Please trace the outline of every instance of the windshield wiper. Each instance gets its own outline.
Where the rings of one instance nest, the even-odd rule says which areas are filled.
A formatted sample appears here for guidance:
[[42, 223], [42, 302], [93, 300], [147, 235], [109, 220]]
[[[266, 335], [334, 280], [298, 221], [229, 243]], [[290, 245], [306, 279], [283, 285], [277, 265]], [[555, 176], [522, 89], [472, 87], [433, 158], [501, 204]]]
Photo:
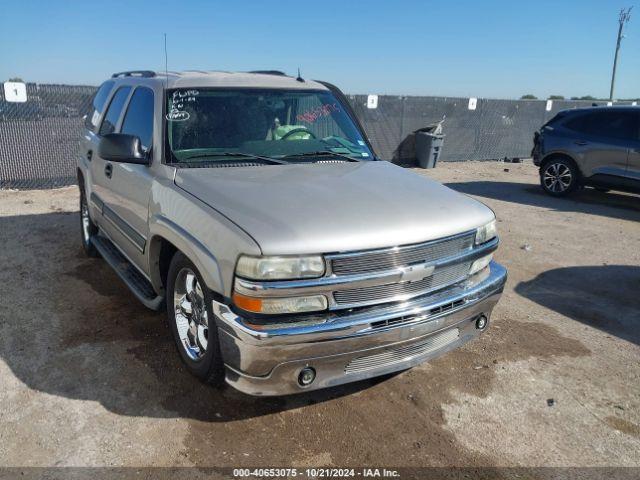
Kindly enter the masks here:
[[345, 154], [338, 153], [327, 150], [319, 150], [321, 151], [307, 152], [295, 154], [291, 154], [285, 155], [279, 158], [289, 158], [302, 157], [319, 156], [317, 157], [324, 156], [334, 156], [338, 157], [343, 158], [351, 162], [360, 162], [361, 160], [357, 158], [352, 157]]
[[265, 162], [275, 164], [288, 164], [289, 162], [270, 157], [261, 156], [242, 152], [216, 152], [214, 153], [208, 153], [198, 154], [191, 156], [185, 158], [184, 161], [196, 158], [221, 157], [228, 157], [243, 158], [255, 160], [259, 160]]

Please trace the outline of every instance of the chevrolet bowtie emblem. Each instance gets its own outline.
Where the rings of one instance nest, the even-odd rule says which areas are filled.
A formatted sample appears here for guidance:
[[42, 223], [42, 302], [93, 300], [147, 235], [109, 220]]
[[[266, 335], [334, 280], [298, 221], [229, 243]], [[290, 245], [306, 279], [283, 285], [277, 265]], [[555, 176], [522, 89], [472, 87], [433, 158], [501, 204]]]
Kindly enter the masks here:
[[421, 280], [432, 275], [434, 271], [435, 267], [433, 265], [421, 264], [413, 265], [402, 269], [402, 272], [400, 280], [402, 282], [412, 282]]

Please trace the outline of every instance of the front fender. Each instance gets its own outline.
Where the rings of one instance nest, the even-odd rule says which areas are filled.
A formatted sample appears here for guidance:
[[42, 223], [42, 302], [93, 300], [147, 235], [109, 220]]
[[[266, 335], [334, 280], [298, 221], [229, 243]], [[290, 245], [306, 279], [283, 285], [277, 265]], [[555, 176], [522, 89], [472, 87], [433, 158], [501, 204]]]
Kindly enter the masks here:
[[160, 250], [163, 240], [168, 241], [192, 261], [202, 276], [208, 288], [219, 293], [224, 292], [224, 282], [221, 275], [220, 267], [217, 260], [207, 249], [203, 244], [187, 231], [172, 221], [161, 215], [154, 215], [150, 220], [149, 263], [152, 283], [156, 291], [162, 291], [163, 285], [159, 265]]
[[197, 198], [168, 181], [155, 183], [152, 187], [149, 206], [149, 236], [148, 261], [151, 280], [156, 291], [163, 291], [163, 284], [159, 262], [162, 239], [168, 241], [192, 261], [200, 273], [207, 287], [214, 292], [226, 298], [231, 296], [233, 279], [236, 261], [240, 254], [260, 255], [261, 251], [256, 242], [240, 227]]

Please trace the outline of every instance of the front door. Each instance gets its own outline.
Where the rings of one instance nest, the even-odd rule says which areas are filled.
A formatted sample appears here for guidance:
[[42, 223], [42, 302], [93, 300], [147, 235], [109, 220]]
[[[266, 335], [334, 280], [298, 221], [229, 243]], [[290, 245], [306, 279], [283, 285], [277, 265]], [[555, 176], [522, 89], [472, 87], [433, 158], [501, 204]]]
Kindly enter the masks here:
[[[127, 256], [147, 275], [148, 271], [145, 253], [149, 233], [148, 226], [148, 211], [149, 197], [153, 180], [148, 166], [134, 164], [111, 162], [111, 175], [109, 179], [109, 193], [105, 200], [105, 215], [111, 224], [115, 224], [117, 232], [115, 240]], [[153, 140], [154, 98], [153, 92], [150, 88], [139, 86], [133, 92], [116, 131], [125, 134], [134, 135], [140, 138], [141, 144], [150, 157]]]

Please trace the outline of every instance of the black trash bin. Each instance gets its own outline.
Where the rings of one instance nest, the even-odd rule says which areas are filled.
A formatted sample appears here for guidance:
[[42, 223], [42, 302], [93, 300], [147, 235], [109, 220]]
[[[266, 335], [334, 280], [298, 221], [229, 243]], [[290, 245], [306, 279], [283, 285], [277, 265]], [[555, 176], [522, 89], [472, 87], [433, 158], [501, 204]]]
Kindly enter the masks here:
[[415, 132], [415, 149], [418, 166], [422, 168], [435, 168], [443, 146], [444, 136], [438, 129], [428, 128], [430, 129], [419, 130]]

